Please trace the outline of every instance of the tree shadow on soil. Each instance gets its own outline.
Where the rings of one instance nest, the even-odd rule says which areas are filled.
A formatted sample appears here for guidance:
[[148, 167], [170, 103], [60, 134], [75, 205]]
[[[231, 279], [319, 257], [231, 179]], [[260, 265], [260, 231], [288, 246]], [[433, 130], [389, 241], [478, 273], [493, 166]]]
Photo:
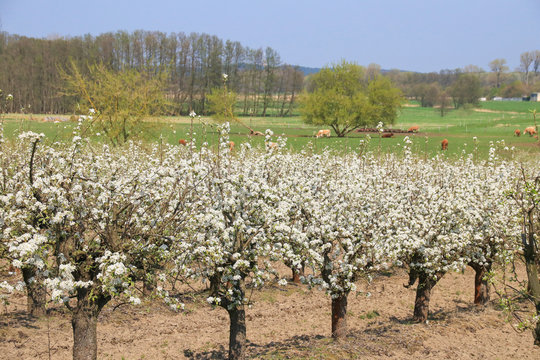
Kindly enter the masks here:
[[[299, 335], [283, 341], [274, 341], [264, 344], [257, 344], [247, 341], [246, 352], [248, 358], [258, 358], [269, 355], [285, 352], [294, 351], [301, 352], [308, 351], [310, 346], [313, 342], [326, 338], [321, 335], [310, 336], [304, 335]], [[204, 360], [208, 360], [227, 359], [228, 352], [222, 344], [219, 349], [200, 352], [195, 352], [189, 349], [184, 349], [184, 356], [189, 359]]]
[[[414, 338], [401, 329], [394, 328], [390, 325], [376, 325], [370, 329], [350, 331], [344, 340], [336, 341], [321, 335], [298, 335], [282, 341], [273, 341], [262, 344], [248, 342], [246, 350], [246, 357], [250, 359], [269, 358], [312, 358], [323, 359], [329, 356], [336, 358], [350, 358], [360, 356], [391, 356], [395, 350], [405, 351], [411, 355], [423, 347], [420, 339]], [[217, 349], [197, 352], [188, 349], [184, 349], [184, 356], [189, 359], [204, 360], [226, 359], [228, 354], [225, 347], [221, 346]]]
[[[493, 306], [491, 302], [485, 305], [476, 305], [470, 302], [465, 301], [461, 300], [453, 300], [457, 307], [453, 309], [439, 309], [435, 311], [430, 311], [428, 317], [428, 321], [439, 322], [443, 321], [447, 321], [452, 318], [457, 316], [474, 314], [478, 314]], [[412, 315], [404, 318], [400, 318], [393, 316], [389, 318], [391, 322], [396, 323], [403, 325], [408, 325], [419, 324], [413, 320]]]
[[8, 316], [0, 316], [0, 329], [10, 327], [22, 327], [35, 329], [39, 329], [39, 326], [34, 325], [39, 318], [31, 316], [27, 312], [23, 311], [11, 312]]

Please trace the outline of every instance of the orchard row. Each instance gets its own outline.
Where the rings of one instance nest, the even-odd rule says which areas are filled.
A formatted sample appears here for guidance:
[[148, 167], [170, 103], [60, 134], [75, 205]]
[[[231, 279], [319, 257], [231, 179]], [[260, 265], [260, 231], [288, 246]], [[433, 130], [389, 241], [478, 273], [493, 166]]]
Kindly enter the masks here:
[[355, 281], [393, 267], [405, 267], [410, 273], [410, 285], [419, 280], [413, 318], [421, 323], [427, 319], [430, 291], [445, 273], [472, 266], [476, 272], [475, 302], [481, 304], [489, 299], [486, 277], [494, 263], [510, 261], [521, 247], [521, 210], [515, 196], [528, 173], [539, 169], [538, 163], [521, 168], [518, 164], [501, 160], [497, 156], [505, 147], [492, 146], [488, 162], [477, 162], [466, 156], [453, 162], [441, 157], [421, 160], [411, 155], [409, 139], [405, 137], [401, 155], [381, 155], [361, 152], [346, 155], [314, 154], [309, 147], [298, 153], [285, 152], [285, 139], [274, 139], [268, 130], [265, 141], [279, 144], [263, 151], [251, 149], [246, 144], [230, 150], [227, 124], [221, 127], [220, 145], [213, 149], [204, 144], [183, 146], [130, 143], [121, 149], [92, 143], [75, 133], [71, 144], [44, 145], [39, 134], [23, 133], [15, 143], [0, 142], [0, 254], [23, 273], [21, 286], [0, 282], [4, 296], [17, 288], [27, 291], [29, 311], [39, 316], [49, 299], [65, 304], [72, 312], [75, 360], [97, 358], [96, 320], [102, 308], [114, 297], [124, 297], [136, 305], [147, 292], [159, 295], [175, 310], [184, 307], [167, 289], [169, 278], [209, 284], [208, 303], [223, 307], [229, 314], [231, 323], [229, 357], [242, 358], [246, 340], [245, 312], [248, 302], [246, 288], [261, 288], [278, 274], [272, 265], [279, 260], [291, 268], [293, 278], [325, 291], [332, 299], [332, 334], [336, 339], [346, 334], [347, 295], [356, 291]]

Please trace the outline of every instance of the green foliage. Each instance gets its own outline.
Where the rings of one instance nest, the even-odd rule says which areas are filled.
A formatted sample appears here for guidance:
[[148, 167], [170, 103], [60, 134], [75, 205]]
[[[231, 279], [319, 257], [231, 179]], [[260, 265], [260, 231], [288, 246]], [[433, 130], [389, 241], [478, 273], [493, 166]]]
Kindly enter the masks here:
[[364, 70], [360, 65], [344, 62], [331, 68], [327, 67], [312, 76], [308, 87], [309, 91], [305, 91], [300, 99], [301, 113], [306, 123], [316, 125], [326, 125], [331, 127], [340, 138], [358, 127], [374, 126], [381, 121], [385, 123], [394, 123], [397, 117], [400, 106], [401, 98], [400, 90], [392, 86], [390, 80], [381, 76], [376, 76], [370, 81], [366, 81]]
[[440, 97], [441, 90], [439, 84], [435, 83], [428, 84], [424, 83], [416, 84], [412, 89], [412, 95], [420, 102], [420, 106], [425, 107], [433, 107], [438, 101]]
[[91, 125], [90, 129], [96, 133], [103, 133], [113, 145], [119, 145], [131, 139], [142, 137], [151, 125], [143, 121], [144, 117], [160, 113], [167, 104], [164, 93], [166, 73], [152, 74], [131, 69], [118, 72], [110, 70], [103, 64], [90, 65], [86, 76], [72, 61], [69, 72], [64, 70], [63, 75], [66, 82], [66, 95], [74, 96], [78, 98], [81, 110], [89, 111], [92, 115]]
[[478, 76], [473, 74], [461, 74], [456, 82], [451, 86], [450, 90], [450, 94], [453, 99], [455, 108], [459, 108], [466, 104], [472, 104], [477, 105], [481, 96], [481, 85]]
[[236, 103], [237, 95], [234, 91], [229, 91], [227, 87], [225, 86], [221, 88], [214, 88], [207, 96], [208, 103], [210, 112], [213, 119], [219, 122], [223, 122], [227, 121], [232, 122], [236, 119], [234, 111], [234, 107]]
[[527, 86], [520, 81], [516, 80], [510, 84], [501, 86], [501, 89], [500, 94], [502, 97], [509, 98], [520, 98], [524, 95], [527, 95], [529, 92]]

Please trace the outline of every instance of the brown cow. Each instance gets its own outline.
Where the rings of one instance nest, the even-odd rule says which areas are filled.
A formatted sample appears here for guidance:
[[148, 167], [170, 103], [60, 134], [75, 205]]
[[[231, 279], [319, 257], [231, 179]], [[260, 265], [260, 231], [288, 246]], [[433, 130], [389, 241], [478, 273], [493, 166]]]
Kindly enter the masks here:
[[384, 133], [383, 135], [382, 133], [382, 138], [392, 138], [394, 135], [394, 133]]
[[232, 152], [234, 150], [235, 144], [233, 141], [229, 141], [228, 146], [229, 144], [229, 150]]
[[415, 126], [411, 126], [408, 130], [408, 132], [418, 132], [419, 128], [419, 126], [417, 125], [413, 125]]
[[250, 133], [250, 135], [259, 136], [264, 136], [264, 134], [263, 133], [259, 131], [255, 131], [251, 130]]
[[523, 133], [523, 134], [527, 134], [527, 133], [531, 136], [532, 136], [537, 133], [536, 132], [535, 127], [531, 126], [526, 128], [525, 129]]
[[319, 130], [316, 136], [316, 138], [325, 137], [323, 136], [330, 137], [331, 133], [331, 131], [327, 129], [325, 130]]
[[278, 149], [278, 143], [274, 142], [269, 142], [268, 144], [267, 142], [267, 147], [270, 149]]
[[444, 139], [441, 143], [442, 150], [447, 150], [448, 146], [448, 140], [446, 139]]
[[188, 145], [187, 144], [187, 141], [184, 139], [179, 139], [178, 143], [184, 146]]
[[514, 133], [515, 136], [520, 137], [521, 133], [520, 129], [516, 129]]

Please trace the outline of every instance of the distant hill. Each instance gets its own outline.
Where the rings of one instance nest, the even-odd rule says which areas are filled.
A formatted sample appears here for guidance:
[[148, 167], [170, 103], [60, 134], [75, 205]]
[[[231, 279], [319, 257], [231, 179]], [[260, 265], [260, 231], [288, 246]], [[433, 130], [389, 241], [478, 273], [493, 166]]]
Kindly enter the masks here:
[[305, 77], [306, 76], [315, 73], [319, 72], [322, 69], [320, 68], [315, 68], [302, 66], [298, 66], [298, 70], [302, 71]]
[[[298, 66], [298, 69], [303, 72], [304, 76], [305, 76], [319, 72], [321, 69], [322, 68], [317, 68], [301, 66]], [[382, 69], [381, 68], [381, 73], [384, 74], [385, 74], [391, 71], [392, 70]], [[399, 70], [399, 72], [408, 72], [410, 71], [404, 70]]]

